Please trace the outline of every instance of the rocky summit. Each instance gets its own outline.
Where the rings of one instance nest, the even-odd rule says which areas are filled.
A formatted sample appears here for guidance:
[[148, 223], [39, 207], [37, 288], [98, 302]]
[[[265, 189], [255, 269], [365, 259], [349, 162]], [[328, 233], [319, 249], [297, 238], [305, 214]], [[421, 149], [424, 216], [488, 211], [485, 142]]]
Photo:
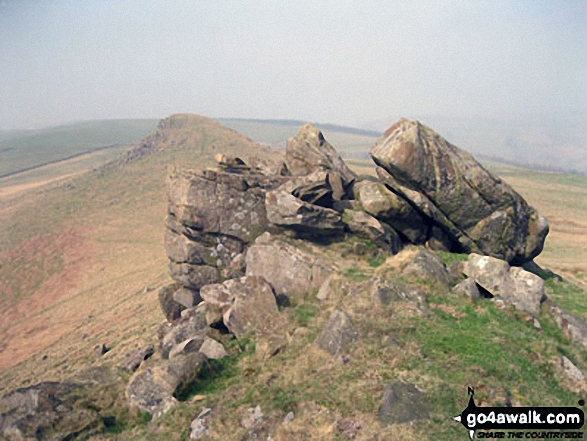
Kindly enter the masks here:
[[[572, 390], [582, 390], [581, 355], [587, 346], [587, 324], [580, 317], [570, 314], [546, 295], [544, 273], [532, 260], [542, 251], [549, 224], [511, 188], [483, 168], [475, 159], [418, 122], [399, 120], [377, 142], [371, 152], [377, 171], [368, 177], [355, 174], [317, 128], [307, 123], [287, 143], [285, 152], [277, 152], [269, 158], [239, 157], [217, 152], [215, 167], [194, 170], [170, 168], [167, 181], [167, 215], [163, 240], [170, 280], [157, 291], [163, 321], [152, 344], [129, 355], [119, 370], [125, 389], [109, 402], [123, 399], [125, 408], [112, 417], [109, 410], [80, 398], [88, 386], [87, 380], [61, 384], [45, 383], [16, 391], [4, 397], [0, 429], [7, 439], [24, 439], [42, 428], [62, 440], [111, 431], [122, 439], [158, 439], [173, 432], [174, 439], [243, 440], [358, 439], [456, 439], [450, 429], [437, 437], [436, 423], [450, 420], [444, 401], [456, 408], [461, 386], [477, 386], [482, 397], [494, 405], [524, 399], [523, 371], [549, 394], [559, 386], [543, 383], [555, 378]], [[563, 348], [551, 361], [543, 361], [542, 332]], [[525, 346], [508, 350], [504, 340], [519, 342], [511, 329], [516, 329]], [[38, 406], [42, 406], [43, 418], [32, 424]], [[112, 396], [116, 390], [113, 381], [106, 386]], [[134, 427], [124, 432], [132, 414]], [[447, 378], [459, 378], [456, 387]], [[55, 426], [68, 420], [67, 428]], [[106, 360], [113, 350], [100, 355]]]

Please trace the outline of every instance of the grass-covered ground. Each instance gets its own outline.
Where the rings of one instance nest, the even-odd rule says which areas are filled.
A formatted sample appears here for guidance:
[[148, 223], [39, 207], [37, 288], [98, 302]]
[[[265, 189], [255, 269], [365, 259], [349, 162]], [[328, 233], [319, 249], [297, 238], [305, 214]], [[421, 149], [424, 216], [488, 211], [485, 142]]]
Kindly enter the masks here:
[[66, 125], [37, 130], [7, 132], [0, 136], [0, 177], [81, 154], [90, 152], [98, 148], [115, 144], [127, 144], [137, 142], [155, 129], [158, 120], [100, 120]]

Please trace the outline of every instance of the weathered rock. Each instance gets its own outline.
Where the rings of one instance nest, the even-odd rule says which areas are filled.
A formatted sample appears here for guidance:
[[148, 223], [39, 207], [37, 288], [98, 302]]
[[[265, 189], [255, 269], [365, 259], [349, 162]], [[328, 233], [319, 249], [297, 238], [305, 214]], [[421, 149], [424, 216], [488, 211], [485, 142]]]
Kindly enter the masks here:
[[388, 225], [380, 222], [374, 217], [362, 211], [350, 210], [344, 210], [342, 217], [343, 221], [347, 226], [348, 230], [352, 233], [369, 240], [380, 247], [390, 251], [391, 254], [395, 254], [400, 251], [402, 245], [401, 240], [396, 231]]
[[414, 257], [402, 270], [402, 274], [409, 276], [426, 279], [432, 282], [437, 282], [445, 291], [449, 291], [451, 276], [443, 262], [436, 256], [430, 253], [423, 251], [418, 251]]
[[99, 357], [105, 354], [109, 351], [109, 349], [106, 345], [102, 343], [103, 344], [99, 344], [94, 347], [94, 355]]
[[567, 377], [571, 380], [581, 382], [585, 380], [585, 376], [577, 366], [573, 362], [563, 355], [561, 358], [561, 363], [564, 372]]
[[[234, 301], [231, 307], [223, 315], [225, 326], [238, 338], [244, 337], [251, 334], [255, 334], [258, 341], [265, 340], [271, 340], [274, 351], [271, 355], [282, 348], [287, 344], [286, 318], [279, 313], [274, 293], [271, 287], [261, 276], [246, 276], [240, 279], [230, 280], [224, 283], [232, 282], [230, 286], [231, 293], [234, 297]], [[271, 348], [266, 348], [271, 352]]]
[[230, 279], [221, 284], [215, 284], [207, 285], [201, 288], [200, 293], [202, 299], [206, 302], [208, 306], [214, 309], [220, 310], [224, 313], [227, 309], [231, 307], [234, 301], [234, 290], [236, 285], [239, 284], [239, 279]]
[[190, 239], [183, 234], [179, 234], [168, 228], [166, 231], [164, 242], [165, 250], [168, 257], [170, 259], [177, 263], [187, 263], [201, 265], [208, 263], [209, 264], [215, 260], [212, 255], [212, 251], [199, 242]]
[[587, 349], [587, 323], [582, 319], [571, 314], [556, 306], [550, 301], [548, 301], [557, 326], [564, 332], [565, 336], [575, 343], [580, 345]]
[[242, 277], [246, 274], [246, 258], [245, 253], [239, 253], [233, 258], [227, 267], [222, 270], [222, 276], [226, 279], [230, 279]]
[[179, 356], [184, 356], [188, 354], [194, 353], [199, 351], [202, 346], [204, 342], [206, 337], [199, 335], [195, 335], [197, 336], [192, 337], [177, 344], [171, 348], [168, 355], [169, 359]]
[[483, 297], [481, 293], [475, 280], [471, 278], [467, 278], [453, 287], [452, 291], [456, 294], [466, 296], [473, 300], [479, 299]]
[[195, 377], [206, 360], [206, 356], [200, 353], [191, 353], [189, 354], [175, 357], [169, 360], [160, 360], [142, 368], [132, 376], [126, 389], [125, 393], [130, 405], [150, 414], [155, 419], [159, 418], [176, 405], [177, 401], [173, 395], [176, 390], [188, 383]]
[[293, 175], [307, 175], [317, 169], [323, 169], [335, 171], [340, 174], [346, 183], [352, 182], [356, 176], [346, 165], [340, 156], [336, 151], [325, 139], [323, 135], [317, 128], [310, 124], [306, 124], [299, 129], [295, 137], [288, 139], [286, 147], [286, 163], [289, 170]]
[[263, 244], [250, 246], [246, 257], [247, 267], [246, 272], [247, 276], [262, 276], [273, 288], [276, 294], [284, 294], [288, 296], [299, 296], [305, 294], [311, 289], [319, 289], [331, 271], [317, 259], [313, 256], [300, 250], [293, 246], [277, 241], [268, 241]]
[[214, 159], [219, 166], [223, 169], [228, 171], [232, 173], [240, 173], [244, 171], [250, 171], [250, 167], [239, 157], [228, 156], [221, 153], [217, 153], [214, 157]]
[[269, 178], [262, 175], [248, 176], [230, 173], [205, 170], [201, 172], [185, 171], [180, 171], [173, 169], [170, 173], [168, 181], [169, 211], [181, 225], [210, 234], [220, 234], [236, 238], [246, 243], [250, 243], [268, 227], [265, 209], [265, 186], [276, 188], [280, 182], [274, 182]]
[[405, 236], [412, 243], [417, 244], [421, 244], [425, 242], [428, 235], [429, 227], [422, 215], [403, 198], [394, 193], [381, 183], [370, 180], [364, 180], [354, 185], [353, 190], [355, 194], [355, 198], [360, 202], [364, 210], [376, 218], [388, 224]]
[[406, 301], [414, 305], [421, 315], [425, 315], [428, 311], [428, 303], [426, 294], [422, 290], [391, 279], [375, 279], [370, 285], [370, 293], [372, 300], [383, 305], [389, 305], [393, 302], [400, 301]]
[[190, 427], [190, 440], [197, 440], [201, 439], [209, 434], [210, 418], [212, 409], [208, 408], [204, 408], [196, 418], [191, 422]]
[[362, 424], [361, 422], [351, 418], [343, 418], [345, 419], [338, 420], [335, 425], [336, 429], [343, 439], [348, 440], [355, 440], [359, 433], [362, 428]]
[[164, 327], [161, 331], [159, 347], [161, 353], [164, 358], [168, 357], [171, 350], [174, 346], [191, 338], [206, 336], [211, 330], [208, 326], [204, 311], [200, 309], [189, 309], [187, 315], [175, 322]]
[[169, 261], [168, 267], [171, 278], [176, 282], [183, 286], [194, 290], [198, 290], [203, 286], [218, 282], [219, 278], [219, 270], [215, 267], [204, 265], [194, 265], [185, 263], [179, 264], [172, 261]]
[[277, 190], [281, 190], [286, 192], [307, 203], [324, 207], [331, 207], [333, 202], [333, 190], [328, 179], [329, 175], [325, 170], [317, 169], [308, 175], [294, 178], [281, 185]]
[[180, 289], [181, 285], [177, 283], [172, 283], [162, 287], [158, 293], [159, 303], [162, 310], [167, 320], [172, 321], [177, 320], [181, 315], [181, 311], [186, 308], [174, 300], [174, 293]]
[[264, 415], [259, 405], [254, 408], [250, 408], [246, 410], [246, 417], [242, 420], [242, 424], [245, 428], [249, 429], [253, 428], [262, 422]]
[[492, 295], [506, 304], [515, 306], [519, 310], [527, 312], [535, 316], [540, 313], [540, 306], [544, 298], [544, 283], [541, 278], [518, 267], [510, 267], [507, 262], [488, 256], [483, 256], [471, 253], [465, 267], [465, 274], [476, 282], [481, 287]]
[[186, 288], [182, 287], [173, 293], [173, 300], [177, 303], [186, 308], [191, 308], [199, 304], [202, 300], [201, 296], [200, 296], [198, 291], [196, 291]]
[[323, 330], [316, 340], [317, 345], [331, 354], [335, 356], [347, 351], [351, 345], [358, 337], [358, 333], [351, 318], [345, 311], [334, 310], [331, 315]]
[[413, 385], [405, 382], [397, 381], [392, 384], [384, 390], [382, 402], [378, 411], [378, 417], [380, 422], [384, 424], [397, 424], [406, 423], [419, 420], [424, 420], [429, 418], [429, 404], [426, 396]]
[[283, 228], [290, 229], [299, 233], [309, 235], [319, 239], [323, 236], [327, 236], [340, 235], [344, 230], [344, 226], [340, 214], [333, 210], [315, 205], [310, 204], [299, 199], [285, 191], [280, 189], [266, 193], [266, 201], [267, 217], [272, 224]]
[[205, 338], [205, 339], [199, 350], [202, 353], [206, 355], [208, 359], [220, 359], [229, 356], [222, 344], [210, 338]]
[[[540, 253], [548, 230], [548, 224], [522, 197], [506, 184], [486, 171], [470, 154], [449, 143], [429, 128], [417, 122], [402, 119], [388, 129], [371, 150], [372, 159], [402, 185], [416, 190], [430, 201], [462, 233], [460, 237], [444, 227], [448, 236], [469, 251], [478, 248], [485, 254], [501, 258], [511, 263], [519, 264], [530, 260]], [[465, 236], [476, 245], [472, 247], [461, 239]], [[401, 194], [402, 188], [391, 188]], [[421, 205], [416, 201], [412, 201], [417, 206]], [[435, 222], [444, 228], [443, 223]]]
[[99, 428], [99, 415], [97, 411], [84, 403], [84, 389], [81, 385], [69, 383], [45, 382], [36, 385], [15, 390], [2, 397], [2, 406], [6, 412], [0, 415], [0, 438], [8, 441], [19, 440], [56, 439], [72, 439], [82, 434], [89, 434], [92, 428]]
[[154, 345], [149, 345], [147, 346], [132, 352], [126, 356], [125, 360], [121, 366], [122, 369], [129, 372], [135, 372], [140, 366], [144, 361], [151, 357], [154, 353]]

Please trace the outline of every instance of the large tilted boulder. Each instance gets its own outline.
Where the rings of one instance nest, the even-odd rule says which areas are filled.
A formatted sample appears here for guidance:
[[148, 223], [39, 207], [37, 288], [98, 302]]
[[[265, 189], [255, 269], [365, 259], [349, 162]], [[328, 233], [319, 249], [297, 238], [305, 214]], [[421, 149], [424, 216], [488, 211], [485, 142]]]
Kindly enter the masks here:
[[382, 179], [394, 192], [402, 196], [445, 231], [459, 251], [478, 251], [507, 261], [513, 264], [519, 264], [529, 261], [541, 252], [548, 229], [548, 222], [528, 205], [524, 199], [509, 186], [489, 173], [468, 153], [449, 143], [434, 131], [418, 122], [402, 119], [388, 129], [371, 150], [372, 159], [389, 175], [390, 179]]
[[343, 179], [346, 184], [350, 183], [357, 177], [344, 162], [338, 153], [325, 139], [321, 131], [311, 124], [306, 124], [299, 129], [295, 137], [288, 139], [286, 147], [286, 163], [289, 170], [293, 175], [307, 175], [318, 169], [333, 171], [338, 173]]

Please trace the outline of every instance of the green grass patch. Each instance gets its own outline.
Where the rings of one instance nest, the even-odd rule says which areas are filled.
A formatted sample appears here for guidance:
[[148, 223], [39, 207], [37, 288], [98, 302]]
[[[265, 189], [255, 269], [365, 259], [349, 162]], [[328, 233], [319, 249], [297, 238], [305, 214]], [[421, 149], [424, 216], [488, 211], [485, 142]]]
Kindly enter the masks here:
[[587, 294], [581, 287], [574, 283], [566, 280], [559, 281], [559, 280], [552, 278], [545, 281], [545, 294], [550, 298], [554, 300], [556, 304], [566, 311], [575, 315], [587, 321]]

